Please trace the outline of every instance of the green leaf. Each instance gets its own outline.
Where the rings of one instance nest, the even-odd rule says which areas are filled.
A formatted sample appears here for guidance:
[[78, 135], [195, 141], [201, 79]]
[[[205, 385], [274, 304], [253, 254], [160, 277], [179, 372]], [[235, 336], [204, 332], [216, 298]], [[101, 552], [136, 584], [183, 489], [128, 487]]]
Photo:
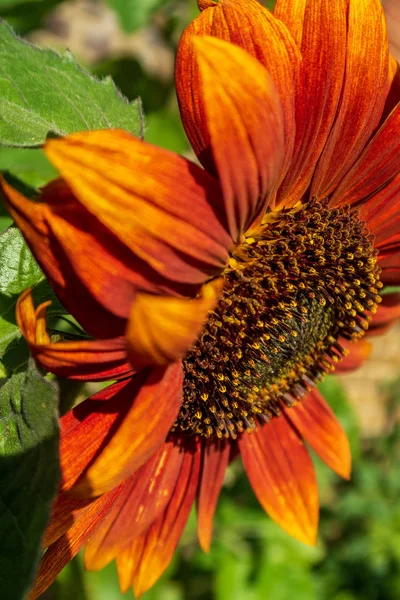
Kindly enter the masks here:
[[12, 226], [0, 234], [0, 262], [1, 266], [0, 293], [9, 296], [20, 293], [25, 289], [34, 285], [44, 277], [18, 228]]
[[5, 207], [1, 200], [1, 196], [0, 199], [0, 232], [7, 228], [8, 227], [12, 224], [12, 220], [10, 216], [9, 216]]
[[81, 339], [87, 336], [79, 325], [60, 303], [36, 262], [18, 228], [13, 226], [0, 233], [0, 262], [2, 266], [0, 280], [0, 379], [19, 369], [28, 361], [29, 355], [28, 348], [16, 323], [15, 313], [16, 305], [20, 293], [29, 287], [33, 288], [34, 305], [37, 305], [51, 299], [51, 304], [47, 310], [49, 330], [67, 339], [79, 337]]
[[57, 171], [47, 159], [43, 151], [39, 149], [21, 149], [0, 147], [0, 171], [6, 171], [17, 177], [25, 183], [35, 188], [41, 187], [57, 176]]
[[[43, 280], [43, 275], [28, 247], [25, 242], [21, 233], [16, 227], [12, 226], [0, 233], [0, 262], [1, 266], [0, 289], [0, 377], [5, 376], [10, 369], [14, 370], [27, 360], [26, 346], [20, 344], [21, 334], [15, 319], [15, 306], [20, 293], [25, 289], [33, 286]], [[9, 354], [7, 360], [5, 357], [6, 353]]]
[[122, 128], [139, 136], [143, 135], [143, 119], [139, 100], [130, 103], [119, 93], [111, 79], [97, 80], [78, 65], [70, 53], [61, 56], [51, 50], [44, 50], [34, 46], [18, 38], [6, 22], [0, 20], [0, 145], [19, 147], [33, 147], [42, 145], [48, 135], [63, 135], [78, 131], [107, 128]]
[[140, 7], [137, 0], [108, 0], [108, 4], [117, 14], [122, 28], [125, 32], [130, 33], [146, 25], [149, 21], [152, 12], [165, 3], [165, 0], [141, 0]]
[[57, 408], [58, 394], [56, 386], [42, 377], [31, 358], [27, 371], [15, 374], [0, 387], [0, 544], [2, 550], [0, 554], [0, 580], [1, 596], [5, 599], [22, 600], [31, 585], [37, 563], [40, 557], [40, 541], [49, 517], [51, 504], [56, 492], [59, 477]]

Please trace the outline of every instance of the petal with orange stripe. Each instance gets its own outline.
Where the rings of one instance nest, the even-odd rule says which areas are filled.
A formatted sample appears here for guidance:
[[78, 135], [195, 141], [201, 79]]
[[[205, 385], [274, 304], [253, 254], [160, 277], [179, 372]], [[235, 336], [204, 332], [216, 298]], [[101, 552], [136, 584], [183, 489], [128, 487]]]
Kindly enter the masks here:
[[[396, 175], [400, 172], [400, 102], [388, 117], [385, 122], [374, 136], [358, 160], [335, 191], [332, 197], [332, 204], [338, 206], [345, 204], [355, 204], [374, 194], [389, 182]], [[372, 204], [376, 201], [372, 197]]]
[[396, 321], [400, 319], [400, 293], [391, 293], [382, 295], [382, 302], [378, 306], [376, 314], [373, 317], [368, 330], [368, 335], [379, 335], [386, 332]]
[[325, 197], [329, 195], [361, 153], [380, 121], [387, 94], [388, 71], [389, 61], [388, 44], [385, 19], [380, 0], [348, 0], [346, 67], [338, 108], [334, 123], [329, 135], [314, 175], [311, 190], [311, 196]]
[[290, 535], [307, 544], [316, 544], [319, 510], [318, 491], [314, 468], [310, 457], [299, 435], [283, 415], [252, 432], [243, 434], [239, 439], [239, 446], [246, 472], [257, 498], [270, 517], [274, 520]]
[[384, 252], [380, 252], [378, 256], [378, 264], [382, 270], [380, 277], [381, 282], [385, 285], [392, 286], [400, 286], [400, 244], [398, 244], [396, 248], [391, 249]]
[[[182, 398], [182, 367], [180, 363], [175, 363], [166, 368], [147, 369], [132, 378], [125, 386], [118, 389], [111, 402], [87, 401], [75, 408], [69, 424], [70, 428], [61, 437], [61, 462], [63, 467], [64, 489], [72, 489], [73, 493], [81, 497], [95, 497], [110, 490], [139, 469], [164, 442], [178, 414]], [[114, 390], [118, 384], [114, 384]]]
[[134, 373], [127, 359], [124, 338], [116, 338], [108, 340], [93, 340], [85, 341], [52, 343], [46, 329], [45, 319], [48, 302], [40, 304], [38, 308], [34, 308], [31, 291], [29, 289], [22, 293], [17, 303], [16, 314], [18, 324], [29, 345], [32, 355], [42, 368], [59, 376], [78, 380], [107, 381], [130, 376]]
[[44, 534], [41, 544], [42, 548], [47, 548], [60, 538], [75, 523], [82, 518], [84, 514], [96, 500], [76, 498], [67, 493], [59, 493], [54, 502], [51, 511], [50, 520]]
[[28, 596], [27, 600], [35, 600], [40, 597], [43, 593], [53, 582], [59, 573], [78, 552], [88, 539], [97, 526], [106, 516], [113, 503], [118, 496], [119, 489], [117, 488], [93, 502], [87, 509], [82, 509], [70, 529], [52, 544], [49, 547], [41, 560], [34, 584]]
[[142, 534], [117, 555], [117, 566], [121, 589], [124, 594], [133, 583], [134, 594], [139, 597], [154, 584], [169, 565], [188, 518], [195, 498], [200, 472], [200, 450], [194, 444], [193, 448], [184, 452], [184, 457], [175, 489], [167, 506], [163, 512], [149, 528], [146, 533]]
[[364, 339], [357, 341], [352, 341], [341, 338], [338, 341], [347, 354], [342, 360], [335, 365], [335, 373], [345, 373], [356, 369], [362, 366], [362, 364], [366, 361], [370, 354], [372, 349], [371, 343]]
[[61, 139], [48, 141], [45, 147], [46, 154], [59, 171], [74, 193], [77, 200], [109, 230], [139, 260], [132, 263], [132, 270], [140, 270], [141, 261], [161, 276], [177, 284], [201, 284], [211, 277], [219, 274], [226, 264], [232, 241], [221, 222], [221, 191], [217, 182], [200, 167], [173, 153], [151, 145], [124, 131], [116, 130], [104, 130], [73, 134]]
[[[56, 180], [44, 188], [39, 203], [29, 200], [5, 182], [0, 180], [5, 202], [10, 213], [21, 230], [36, 259], [51, 283], [57, 295], [67, 309], [92, 336], [99, 337], [114, 337], [123, 333], [124, 321], [123, 317], [127, 315], [134, 295], [137, 277], [118, 256], [121, 252], [118, 246], [104, 227], [77, 203], [64, 181]], [[52, 209], [50, 202], [56, 205], [56, 213]], [[90, 254], [86, 251], [90, 247]]]
[[345, 71], [347, 34], [347, 0], [278, 0], [275, 9], [274, 14], [285, 23], [300, 48], [303, 59], [304, 87], [300, 105], [300, 111], [296, 116], [296, 134], [298, 150], [293, 158], [292, 164], [278, 192], [278, 201], [288, 206], [294, 205], [303, 195], [309, 186], [317, 162], [320, 157], [334, 123], [340, 100]]
[[196, 64], [197, 80], [192, 82], [192, 93], [196, 95], [195, 108], [203, 117], [215, 167], [221, 183], [228, 228], [235, 242], [240, 235], [264, 209], [273, 196], [282, 165], [284, 146], [282, 109], [279, 98], [272, 80], [265, 68], [255, 59], [242, 49], [227, 42], [208, 36], [201, 37], [187, 34], [183, 57], [187, 56], [187, 60]]
[[101, 523], [90, 539], [85, 549], [85, 565], [90, 570], [98, 570], [102, 568], [118, 554], [119, 550], [144, 532], [163, 511], [170, 500], [177, 484], [184, 458], [184, 450], [171, 437], [130, 479], [125, 481], [120, 494], [109, 513], [108, 518]]
[[198, 536], [200, 545], [205, 552], [209, 552], [211, 543], [212, 532], [214, 515], [223, 481], [229, 461], [230, 455], [231, 445], [227, 440], [205, 440], [202, 446], [202, 459], [200, 483], [198, 492], [197, 503]]
[[313, 390], [300, 402], [292, 408], [284, 408], [284, 412], [287, 418], [294, 426], [302, 436], [311, 446], [328, 466], [343, 478], [349, 479], [351, 470], [351, 456], [349, 443], [346, 435], [342, 427], [329, 407], [321, 395], [317, 390]]
[[300, 87], [301, 54], [298, 48], [285, 25], [256, 0], [221, 0], [217, 3], [211, 2], [203, 8], [201, 15], [195, 19], [186, 30], [180, 41], [177, 54], [175, 76], [177, 93], [181, 111], [182, 121], [195, 152], [201, 160], [210, 143], [205, 116], [198, 88], [199, 73], [197, 61], [193, 54], [191, 36], [210, 36], [230, 42], [244, 49], [263, 64], [271, 76], [280, 99], [283, 111], [285, 145], [281, 176], [282, 178], [288, 166], [293, 150], [295, 134], [295, 99]]

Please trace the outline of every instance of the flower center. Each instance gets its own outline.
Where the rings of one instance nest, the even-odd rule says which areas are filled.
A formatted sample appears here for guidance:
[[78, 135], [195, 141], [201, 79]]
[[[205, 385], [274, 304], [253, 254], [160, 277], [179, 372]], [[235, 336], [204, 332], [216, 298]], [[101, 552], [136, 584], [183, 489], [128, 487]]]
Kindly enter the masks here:
[[328, 208], [328, 200], [314, 200], [307, 204], [300, 204], [293, 209], [268, 212], [257, 230], [232, 251], [230, 263], [224, 273], [224, 286], [218, 306], [210, 313], [203, 332], [183, 363], [184, 377], [183, 404], [174, 428], [194, 435], [236, 438], [238, 434], [262, 424], [279, 415], [281, 405], [292, 406], [325, 376], [347, 354], [337, 339], [356, 340], [363, 336], [380, 300], [379, 270], [372, 237], [356, 213], [347, 206], [339, 209]]

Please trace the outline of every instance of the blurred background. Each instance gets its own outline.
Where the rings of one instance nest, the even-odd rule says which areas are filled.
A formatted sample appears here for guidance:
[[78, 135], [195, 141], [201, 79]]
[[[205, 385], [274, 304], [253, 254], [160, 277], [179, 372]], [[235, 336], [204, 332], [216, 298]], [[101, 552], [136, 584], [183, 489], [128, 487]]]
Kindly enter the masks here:
[[[171, 566], [154, 588], [143, 596], [145, 600], [399, 600], [400, 594], [400, 407], [400, 327], [375, 340], [371, 358], [361, 370], [339, 378], [328, 378], [320, 388], [348, 433], [351, 442], [354, 464], [352, 482], [342, 482], [315, 457], [320, 488], [321, 506], [320, 538], [317, 548], [307, 547], [290, 538], [268, 519], [256, 501], [240, 464], [236, 462], [229, 470], [217, 510], [212, 551], [207, 555], [199, 550], [196, 535], [195, 514], [191, 517]], [[8, 21], [20, 35], [35, 43], [62, 51], [68, 47], [80, 64], [97, 76], [111, 75], [122, 93], [130, 99], [141, 96], [146, 114], [146, 140], [189, 156], [191, 151], [180, 123], [173, 83], [174, 56], [182, 29], [198, 14], [196, 0], [0, 0], [0, 16]], [[56, 582], [41, 599], [51, 600], [105, 600], [134, 599], [131, 590], [124, 596], [120, 593], [114, 564], [99, 573], [85, 573], [79, 555], [61, 574]], [[54, 172], [39, 150], [13, 150], [0, 148], [0, 169], [7, 169], [31, 185], [38, 186], [53, 178]], [[0, 206], [0, 230], [11, 222]]]

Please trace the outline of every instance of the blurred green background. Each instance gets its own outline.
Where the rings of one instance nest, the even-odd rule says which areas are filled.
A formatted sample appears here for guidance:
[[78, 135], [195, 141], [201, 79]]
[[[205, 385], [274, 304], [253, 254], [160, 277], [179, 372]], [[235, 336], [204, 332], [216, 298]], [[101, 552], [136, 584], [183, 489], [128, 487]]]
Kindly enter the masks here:
[[[269, 520], [257, 503], [239, 463], [230, 467], [217, 510], [212, 551], [207, 555], [199, 550], [196, 537], [195, 513], [191, 517], [171, 566], [154, 588], [143, 596], [145, 600], [398, 600], [400, 595], [400, 429], [396, 427], [400, 413], [400, 380], [393, 376], [400, 366], [398, 344], [391, 359], [380, 353], [380, 361], [370, 362], [365, 372], [374, 390], [369, 396], [363, 379], [329, 379], [320, 387], [350, 436], [354, 461], [353, 477], [350, 483], [342, 482], [316, 458], [321, 500], [320, 538], [317, 548], [309, 548], [291, 539]], [[146, 140], [189, 156], [191, 151], [180, 123], [173, 83], [174, 55], [182, 30], [198, 13], [195, 0], [0, 0], [0, 16], [12, 24], [19, 34], [36, 43], [62, 51], [69, 47], [80, 64], [98, 76], [111, 74], [120, 90], [131, 100], [139, 94], [143, 101], [146, 117]], [[99, 573], [85, 573], [79, 555], [61, 574], [58, 580], [42, 597], [48, 600], [117, 600], [123, 597], [119, 590], [115, 567], [111, 565]], [[39, 150], [13, 150], [0, 148], [0, 169], [7, 169], [31, 185], [40, 186], [54, 176], [54, 171]], [[11, 222], [0, 206], [0, 230]], [[360, 401], [348, 403], [349, 389]], [[387, 369], [388, 360], [394, 362], [394, 368]], [[131, 590], [125, 597], [133, 598]], [[266, 3], [271, 9], [274, 1]]]

